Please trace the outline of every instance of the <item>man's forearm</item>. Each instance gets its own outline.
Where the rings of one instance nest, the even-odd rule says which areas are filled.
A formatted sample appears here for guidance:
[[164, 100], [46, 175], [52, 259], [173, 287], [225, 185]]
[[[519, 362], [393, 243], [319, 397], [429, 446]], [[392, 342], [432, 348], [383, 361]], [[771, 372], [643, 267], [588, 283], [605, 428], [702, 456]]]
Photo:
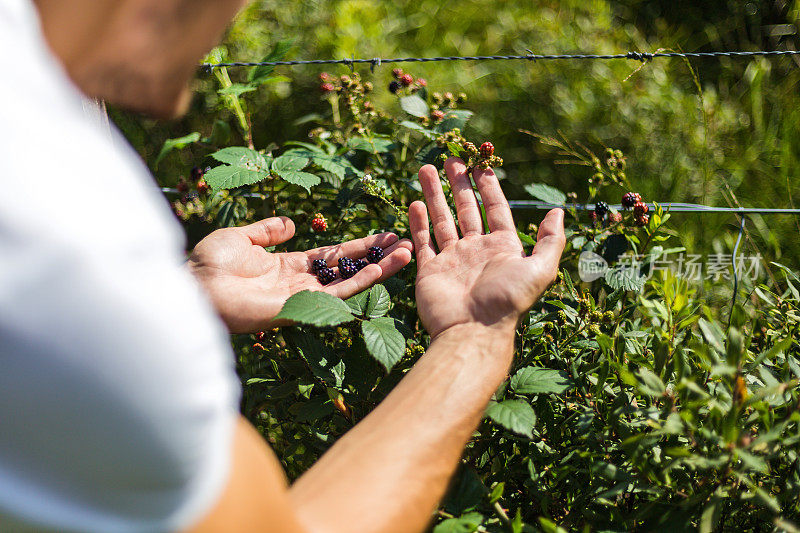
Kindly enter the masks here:
[[490, 397], [506, 376], [513, 354], [513, 328], [494, 329], [476, 325], [460, 325], [438, 335], [427, 352], [384, 401], [366, 418], [337, 442], [315, 465], [291, 487], [290, 494], [300, 521], [313, 533], [364, 532], [411, 532], [424, 530], [445, 490], [466, 443], [480, 421]]

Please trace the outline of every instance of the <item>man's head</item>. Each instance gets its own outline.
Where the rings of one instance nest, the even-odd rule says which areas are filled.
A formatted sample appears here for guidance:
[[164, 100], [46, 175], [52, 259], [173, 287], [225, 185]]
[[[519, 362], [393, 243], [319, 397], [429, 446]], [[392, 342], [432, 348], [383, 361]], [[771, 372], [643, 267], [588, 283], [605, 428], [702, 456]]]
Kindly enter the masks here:
[[78, 87], [87, 95], [135, 110], [161, 117], [177, 116], [185, 111], [189, 101], [188, 82], [196, 70], [198, 61], [218, 42], [225, 28], [236, 13], [249, 0], [34, 0], [39, 11], [45, 36], [50, 46]]

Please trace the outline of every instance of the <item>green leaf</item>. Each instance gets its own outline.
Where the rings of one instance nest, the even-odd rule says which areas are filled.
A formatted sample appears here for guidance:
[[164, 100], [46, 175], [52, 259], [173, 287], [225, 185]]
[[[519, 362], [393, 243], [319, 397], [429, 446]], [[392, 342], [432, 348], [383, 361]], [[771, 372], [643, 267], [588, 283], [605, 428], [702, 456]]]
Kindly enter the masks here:
[[226, 189], [230, 189], [259, 182], [260, 181], [269, 177], [269, 174], [265, 172], [253, 171], [238, 167], [226, 165], [222, 165], [212, 169], [203, 176], [206, 181], [214, 190]]
[[364, 137], [353, 137], [348, 140], [347, 146], [354, 150], [360, 150], [375, 154], [388, 152], [394, 147], [394, 143], [389, 138], [375, 136], [369, 139]]
[[463, 130], [467, 122], [473, 115], [472, 111], [464, 110], [451, 110], [446, 112], [444, 119], [438, 124], [435, 127], [436, 132], [442, 133], [450, 131], [456, 128]]
[[417, 123], [409, 121], [402, 121], [399, 125], [408, 129], [419, 132], [427, 138], [433, 140], [438, 137], [438, 133], [432, 130], [428, 129]]
[[262, 171], [267, 172], [270, 166], [268, 157], [254, 150], [244, 147], [226, 147], [210, 155], [211, 157], [223, 163], [254, 171]]
[[536, 416], [534, 410], [525, 400], [514, 400], [507, 400], [500, 402], [491, 402], [487, 408], [486, 415], [498, 424], [511, 431], [532, 438], [532, 430], [536, 422]]
[[281, 311], [275, 319], [285, 319], [305, 324], [320, 326], [335, 326], [355, 319], [348, 306], [344, 301], [329, 294], [319, 291], [312, 291], [304, 290], [290, 297], [284, 305]]
[[369, 292], [369, 302], [365, 314], [369, 318], [376, 318], [384, 316], [389, 310], [391, 303], [390, 296], [386, 288], [383, 285], [377, 284], [372, 286]]
[[237, 83], [227, 87], [218, 90], [218, 94], [225, 96], [232, 95], [238, 97], [243, 94], [251, 92], [256, 91], [256, 87], [250, 85], [240, 84]]
[[518, 371], [511, 379], [511, 387], [515, 392], [523, 394], [536, 394], [547, 393], [562, 394], [572, 386], [567, 373], [562, 371], [552, 369], [529, 366]]
[[311, 162], [307, 157], [302, 157], [291, 154], [285, 154], [275, 159], [272, 163], [272, 171], [280, 175], [285, 172], [301, 171]]
[[542, 183], [532, 183], [524, 186], [524, 190], [533, 197], [539, 200], [550, 204], [559, 205], [565, 205], [567, 197], [563, 192], [556, 188]]
[[433, 533], [471, 533], [476, 531], [481, 526], [484, 516], [476, 512], [471, 512], [456, 518], [452, 518], [445, 520], [439, 524], [433, 529]]
[[[292, 40], [283, 40], [278, 42], [272, 50], [263, 58], [261, 62], [271, 62], [282, 61], [291, 49], [293, 44]], [[275, 66], [269, 65], [265, 65], [251, 69], [248, 75], [248, 82], [257, 86], [267, 81], [274, 70]]]
[[363, 315], [366, 311], [369, 299], [369, 295], [370, 291], [365, 290], [345, 300], [345, 302], [351, 310], [351, 312], [357, 315]]
[[646, 277], [638, 274], [636, 269], [632, 268], [629, 264], [624, 266], [618, 267], [608, 269], [605, 274], [605, 282], [614, 290], [620, 290], [639, 292], [642, 290], [646, 281]]
[[428, 117], [429, 113], [429, 108], [426, 102], [416, 95], [400, 97], [400, 107], [407, 113], [418, 118]]
[[281, 178], [290, 183], [303, 187], [306, 191], [310, 192], [310, 188], [321, 183], [321, 178], [317, 175], [306, 172], [290, 171], [285, 171], [278, 174]]
[[396, 328], [394, 324], [394, 320], [388, 317], [382, 317], [362, 322], [362, 331], [365, 343], [370, 354], [384, 366], [388, 372], [404, 355], [406, 346], [404, 337]]
[[167, 139], [164, 143], [153, 165], [157, 167], [159, 163], [167, 154], [176, 149], [182, 149], [191, 144], [200, 140], [200, 132], [195, 132], [179, 138]]

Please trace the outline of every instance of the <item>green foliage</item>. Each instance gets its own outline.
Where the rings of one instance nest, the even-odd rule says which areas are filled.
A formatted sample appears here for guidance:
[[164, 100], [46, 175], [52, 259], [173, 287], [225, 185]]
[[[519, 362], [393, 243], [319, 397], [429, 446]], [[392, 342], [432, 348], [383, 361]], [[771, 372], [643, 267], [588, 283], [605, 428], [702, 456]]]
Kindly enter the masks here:
[[[731, 306], [731, 279], [693, 281], [653, 266], [669, 254], [689, 250], [730, 255], [736, 235], [725, 227], [730, 218], [678, 218], [656, 205], [646, 226], [636, 226], [630, 212], [619, 213], [621, 220], [590, 223], [585, 211], [567, 210], [568, 240], [558, 284], [520, 321], [515, 362], [467, 448], [433, 531], [735, 531], [795, 530], [800, 522], [799, 415], [800, 351], [800, 280], [791, 268], [772, 262], [766, 279], [740, 280], [737, 306]], [[761, 204], [774, 196], [790, 200], [798, 185], [786, 179], [798, 169], [797, 71], [782, 61], [708, 64], [693, 72], [681, 61], [651, 61], [637, 71], [630, 63], [460, 63], [418, 67], [429, 81], [428, 89], [397, 97], [384, 90], [389, 74], [377, 68], [372, 91], [367, 91], [367, 74], [351, 73], [353, 87], [317, 98], [316, 70], [293, 69], [291, 83], [268, 69], [251, 75], [215, 68], [214, 77], [200, 79], [202, 93], [181, 131], [160, 131], [162, 141], [195, 130], [209, 137], [165, 145], [158, 176], [165, 186], [207, 156], [220, 163], [205, 177], [216, 191], [174, 203], [195, 239], [214, 227], [240, 224], [275, 213], [294, 218], [298, 234], [277, 251], [305, 249], [388, 230], [407, 236], [404, 208], [421, 196], [415, 174], [421, 163], [438, 163], [443, 154], [462, 151], [452, 130], [474, 141], [491, 139], [508, 163], [503, 187], [513, 196], [557, 203], [618, 202], [623, 191], [640, 190], [647, 198]], [[675, 44], [672, 29], [697, 47], [740, 48], [758, 45], [762, 23], [754, 24], [736, 3], [709, 13], [704, 3], [680, 4], [697, 16], [676, 19], [668, 2], [523, 4], [503, 1], [492, 7], [497, 22], [487, 24], [485, 3], [466, 1], [455, 8], [436, 2], [360, 2], [347, 0], [326, 11], [300, 4], [253, 3], [233, 29], [228, 46], [213, 51], [212, 60], [292, 53], [286, 45], [267, 50], [259, 43], [279, 41], [289, 27], [299, 43], [317, 43], [302, 54], [326, 57], [391, 55], [402, 41], [404, 55], [519, 51], [533, 43], [547, 43], [535, 52], [650, 50]], [[289, 300], [280, 315], [297, 325], [233, 339], [244, 389], [243, 412], [269, 440], [294, 480], [387, 395], [430, 343], [413, 306], [413, 267], [346, 302], [320, 292], [302, 292]], [[766, 222], [755, 217], [740, 251], [793, 264], [799, 249], [779, 238], [796, 231], [790, 219]], [[595, 253], [608, 263], [609, 270], [591, 282], [580, 281], [577, 265], [582, 252]], [[472, 112], [434, 99], [434, 87], [470, 91]], [[161, 148], [119, 114], [127, 133], [153, 164]], [[534, 216], [516, 212], [520, 237], [529, 252], [537, 236]], [[312, 233], [309, 220], [319, 211], [330, 221], [328, 233]], [[720, 30], [748, 27], [752, 37]], [[642, 270], [628, 268], [630, 255], [641, 260]], [[418, 12], [437, 14], [419, 22]], [[544, 134], [533, 138], [519, 129]]]

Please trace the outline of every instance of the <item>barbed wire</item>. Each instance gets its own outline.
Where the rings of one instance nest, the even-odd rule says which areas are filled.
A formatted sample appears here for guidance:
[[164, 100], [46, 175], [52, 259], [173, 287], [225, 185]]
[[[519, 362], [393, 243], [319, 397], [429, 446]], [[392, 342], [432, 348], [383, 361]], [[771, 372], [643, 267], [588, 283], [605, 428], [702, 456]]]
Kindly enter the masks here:
[[[745, 207], [721, 207], [679, 202], [666, 202], [657, 204], [666, 212], [727, 213], [750, 214], [800, 214], [800, 209], [780, 208]], [[512, 209], [527, 210], [548, 210], [559, 208], [568, 210], [573, 209], [579, 211], [591, 211], [595, 210], [595, 204], [590, 203], [586, 204], [575, 203], [565, 204], [557, 204], [538, 201], [512, 200], [508, 202]], [[243, 193], [236, 196], [248, 198], [266, 199], [267, 195], [259, 193]], [[182, 194], [176, 188], [162, 187], [161, 192], [168, 194]], [[608, 204], [614, 209], [620, 211], [624, 209], [620, 204]], [[655, 208], [655, 203], [648, 203], [649, 210]]]
[[527, 49], [529, 53], [524, 55], [450, 56], [423, 57], [383, 58], [376, 57], [371, 59], [361, 58], [325, 59], [248, 62], [239, 61], [214, 63], [204, 63], [200, 66], [212, 72], [214, 68], [314, 65], [334, 65], [339, 64], [348, 66], [352, 69], [359, 64], [369, 64], [371, 70], [384, 64], [419, 62], [466, 61], [515, 60], [537, 61], [542, 60], [606, 60], [625, 59], [639, 61], [644, 63], [657, 58], [711, 58], [726, 57], [735, 58], [769, 56], [783, 56], [800, 55], [800, 50], [700, 52], [628, 52], [616, 54], [536, 54]]

